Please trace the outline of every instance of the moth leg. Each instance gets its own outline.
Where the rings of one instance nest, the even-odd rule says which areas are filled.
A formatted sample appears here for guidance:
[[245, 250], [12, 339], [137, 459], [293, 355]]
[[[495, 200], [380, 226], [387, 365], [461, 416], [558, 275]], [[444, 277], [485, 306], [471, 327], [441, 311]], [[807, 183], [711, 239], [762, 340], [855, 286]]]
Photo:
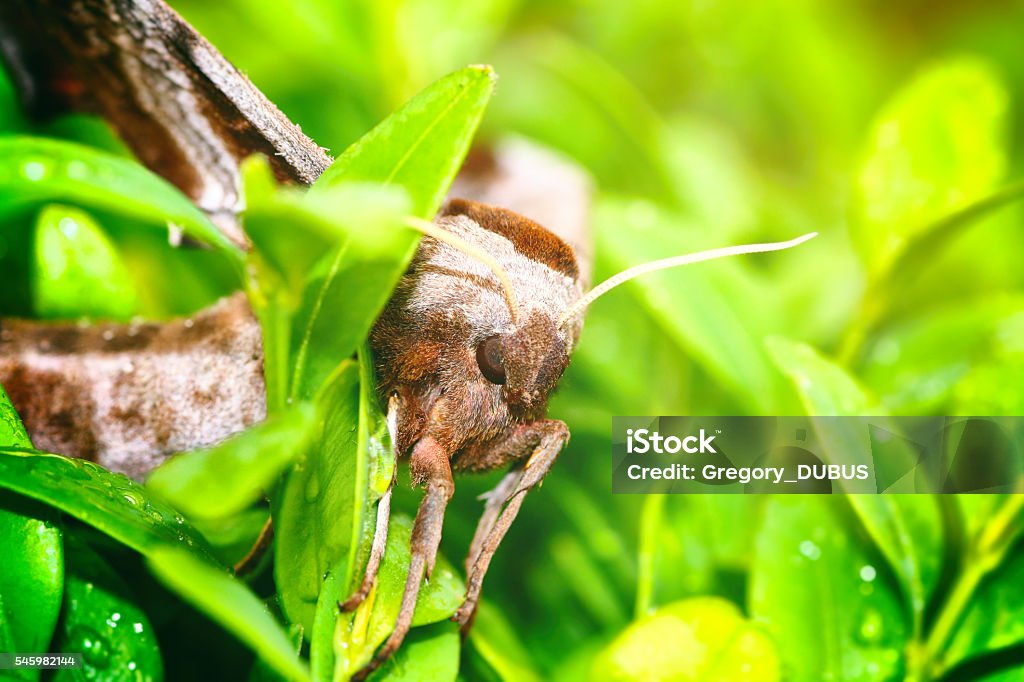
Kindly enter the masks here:
[[503, 508], [522, 478], [523, 469], [516, 469], [507, 473], [495, 488], [482, 495], [480, 499], [486, 500], [486, 505], [476, 528], [465, 562], [465, 574], [469, 575], [479, 555], [484, 542], [497, 521]]
[[455, 490], [447, 454], [441, 446], [431, 436], [426, 436], [415, 445], [410, 460], [410, 466], [414, 481], [425, 485], [426, 490], [419, 507], [412, 531], [410, 564], [401, 604], [393, 631], [369, 664], [357, 673], [352, 680], [363, 680], [393, 654], [398, 649], [410, 628], [419, 591], [424, 578], [429, 578], [434, 568], [438, 551], [446, 506]]
[[338, 602], [339, 609], [344, 612], [353, 611], [363, 602], [370, 592], [377, 575], [387, 542], [392, 493], [394, 481], [393, 478], [387, 489], [378, 502], [376, 524], [372, 544], [363, 579], [358, 589], [343, 602]]
[[510, 472], [492, 492], [475, 534], [467, 561], [467, 593], [465, 601], [451, 618], [460, 624], [464, 635], [471, 627], [479, 601], [483, 580], [491, 560], [501, 541], [516, 518], [526, 493], [541, 482], [548, 472], [569, 438], [568, 428], [562, 421], [545, 421], [527, 425], [528, 429], [512, 434], [513, 443], [533, 443], [529, 456], [522, 468]]

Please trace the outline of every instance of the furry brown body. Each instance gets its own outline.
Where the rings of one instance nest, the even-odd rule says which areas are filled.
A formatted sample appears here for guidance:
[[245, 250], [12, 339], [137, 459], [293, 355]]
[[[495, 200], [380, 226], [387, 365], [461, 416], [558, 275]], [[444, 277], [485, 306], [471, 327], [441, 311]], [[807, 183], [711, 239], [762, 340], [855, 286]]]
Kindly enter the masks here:
[[[579, 322], [557, 329], [556, 321], [561, 313], [583, 293], [572, 249], [541, 226], [508, 211], [462, 200], [450, 201], [436, 223], [497, 258], [509, 274], [519, 302], [518, 324], [514, 323], [497, 281], [486, 266], [452, 247], [427, 236], [373, 331], [370, 342], [375, 353], [379, 389], [385, 403], [394, 392], [398, 397], [398, 452], [404, 452], [425, 434], [432, 437], [450, 454], [455, 470], [490, 470], [497, 467], [479, 461], [487, 447], [516, 424], [532, 422], [544, 417], [548, 395], [565, 368], [581, 327]], [[493, 383], [482, 374], [476, 356], [479, 345], [492, 336], [502, 337], [501, 351], [508, 377], [504, 384]]]
[[[452, 471], [489, 471], [511, 465], [511, 471], [490, 495], [466, 559], [467, 597], [455, 617], [465, 628], [471, 623], [490, 559], [519, 510], [524, 494], [544, 477], [568, 438], [568, 429], [563, 422], [544, 419], [548, 398], [567, 365], [583, 324], [578, 316], [560, 327], [557, 320], [583, 293], [579, 264], [571, 247], [543, 227], [510, 211], [463, 200], [452, 200], [442, 211], [435, 223], [495, 258], [509, 276], [517, 308], [512, 309], [497, 279], [487, 266], [446, 243], [426, 237], [371, 335], [380, 394], [393, 420], [396, 452], [409, 455], [412, 480], [426, 489], [413, 529], [411, 565], [395, 630], [371, 664], [356, 677], [361, 679], [396, 650], [409, 629], [420, 584], [434, 566], [446, 504], [454, 492]], [[390, 504], [389, 492], [378, 510], [377, 533], [363, 585], [342, 607], [353, 609], [369, 591], [386, 541], [386, 517]]]

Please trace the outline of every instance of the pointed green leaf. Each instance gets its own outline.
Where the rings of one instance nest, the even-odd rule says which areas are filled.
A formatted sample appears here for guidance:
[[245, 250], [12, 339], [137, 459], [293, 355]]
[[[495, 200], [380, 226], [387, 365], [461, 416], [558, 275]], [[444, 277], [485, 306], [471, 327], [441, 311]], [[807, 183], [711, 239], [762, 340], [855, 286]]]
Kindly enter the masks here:
[[85, 460], [29, 450], [0, 447], [0, 487], [19, 493], [55, 507], [93, 526], [126, 545], [144, 554], [164, 545], [180, 546], [205, 558], [213, 557], [207, 544], [177, 512], [161, 501], [152, 497], [145, 488], [121, 474], [112, 472]]
[[240, 639], [278, 672], [289, 680], [303, 682], [309, 680], [308, 670], [297, 654], [287, 634], [265, 606], [247, 586], [226, 571], [201, 560], [191, 553], [180, 548], [165, 546], [150, 553], [146, 561], [158, 579]]
[[758, 533], [750, 580], [749, 607], [753, 619], [765, 623], [778, 648], [780, 658], [791, 682], [819, 682], [823, 680], [902, 679], [902, 654], [912, 632], [903, 605], [884, 568], [876, 565], [848, 527], [841, 524], [842, 497], [780, 495], [772, 497], [765, 506], [763, 525]]
[[348, 181], [376, 182], [404, 187], [412, 200], [414, 214], [423, 218], [432, 218], [464, 158], [493, 91], [495, 78], [493, 70], [487, 66], [471, 66], [444, 77], [424, 90], [344, 152], [318, 180], [312, 190], [317, 191]]
[[240, 251], [177, 189], [136, 162], [75, 143], [50, 139], [16, 136], [0, 137], [0, 216], [38, 202], [65, 201], [106, 211], [160, 227], [173, 223], [187, 235], [240, 259]]

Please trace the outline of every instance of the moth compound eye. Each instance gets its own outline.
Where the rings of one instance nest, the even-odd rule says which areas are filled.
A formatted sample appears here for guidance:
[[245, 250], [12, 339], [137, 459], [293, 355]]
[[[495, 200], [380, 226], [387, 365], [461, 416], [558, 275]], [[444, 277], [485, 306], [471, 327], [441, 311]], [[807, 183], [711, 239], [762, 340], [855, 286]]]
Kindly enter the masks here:
[[494, 384], [500, 385], [506, 383], [506, 374], [502, 356], [501, 339], [500, 335], [493, 335], [482, 341], [477, 348], [476, 357], [479, 368], [484, 377]]

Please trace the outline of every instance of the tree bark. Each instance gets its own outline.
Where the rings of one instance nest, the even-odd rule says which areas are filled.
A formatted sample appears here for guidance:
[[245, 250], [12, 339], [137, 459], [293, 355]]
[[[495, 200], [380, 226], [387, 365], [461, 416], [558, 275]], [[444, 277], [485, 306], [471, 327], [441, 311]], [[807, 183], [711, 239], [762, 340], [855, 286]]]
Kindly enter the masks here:
[[267, 156], [279, 181], [310, 184], [331, 164], [331, 158], [283, 114], [256, 87], [174, 11], [159, 0], [5, 0], [0, 5], [0, 50], [14, 81], [27, 114], [38, 119], [69, 111], [93, 112], [109, 122], [142, 163], [177, 186], [199, 206], [230, 239], [243, 246], [247, 243], [236, 218], [243, 208], [239, 178], [239, 161], [255, 152]]

